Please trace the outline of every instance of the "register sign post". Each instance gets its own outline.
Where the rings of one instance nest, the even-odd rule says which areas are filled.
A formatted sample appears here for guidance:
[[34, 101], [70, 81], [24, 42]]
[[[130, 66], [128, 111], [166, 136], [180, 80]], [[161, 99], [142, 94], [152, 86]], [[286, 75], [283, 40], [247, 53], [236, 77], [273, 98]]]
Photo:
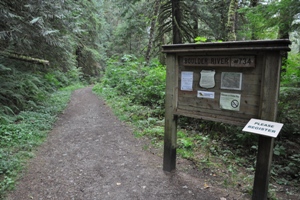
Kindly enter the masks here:
[[244, 132], [248, 132], [257, 134], [271, 137], [276, 138], [278, 135], [283, 125], [284, 124], [280, 123], [268, 121], [256, 119], [251, 119], [246, 125], [243, 129]]

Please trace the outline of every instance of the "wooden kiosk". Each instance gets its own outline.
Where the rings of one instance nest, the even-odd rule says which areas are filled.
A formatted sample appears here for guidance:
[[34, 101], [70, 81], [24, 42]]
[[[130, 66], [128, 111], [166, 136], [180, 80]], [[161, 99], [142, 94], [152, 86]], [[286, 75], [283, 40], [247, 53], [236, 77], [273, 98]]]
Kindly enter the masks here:
[[[290, 40], [264, 40], [260, 41], [245, 41], [214, 43], [188, 44], [168, 45], [163, 46], [163, 52], [166, 53], [167, 74], [166, 83], [164, 152], [163, 165], [163, 170], [168, 171], [176, 170], [177, 116], [184, 116], [225, 123], [241, 126], [245, 126], [249, 120], [253, 118], [271, 121], [276, 121], [278, 97], [279, 93], [280, 81], [281, 58], [283, 54], [290, 50], [289, 46]], [[274, 137], [259, 136], [258, 153], [252, 199], [256, 200], [261, 199], [267, 199], [268, 188], [271, 162], [273, 153]]]

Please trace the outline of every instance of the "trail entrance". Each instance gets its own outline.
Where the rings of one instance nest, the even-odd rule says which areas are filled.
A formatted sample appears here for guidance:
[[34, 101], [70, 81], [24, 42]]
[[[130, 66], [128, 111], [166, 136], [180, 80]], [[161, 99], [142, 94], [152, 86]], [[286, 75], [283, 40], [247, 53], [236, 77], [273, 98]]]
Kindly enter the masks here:
[[197, 173], [187, 161], [179, 160], [177, 173], [164, 173], [162, 169], [162, 157], [156, 155], [142, 149], [147, 143], [141, 139], [134, 138], [131, 128], [118, 120], [107, 105], [93, 93], [90, 87], [75, 91], [67, 108], [60, 117], [45, 143], [38, 150], [36, 157], [28, 163], [28, 167], [15, 190], [8, 196], [7, 200], [28, 199], [46, 199], [107, 200], [145, 200], [162, 199], [191, 200], [195, 199], [208, 200], [219, 200], [222, 196], [228, 199], [246, 199], [233, 193], [213, 187], [205, 187], [205, 179], [197, 179]]

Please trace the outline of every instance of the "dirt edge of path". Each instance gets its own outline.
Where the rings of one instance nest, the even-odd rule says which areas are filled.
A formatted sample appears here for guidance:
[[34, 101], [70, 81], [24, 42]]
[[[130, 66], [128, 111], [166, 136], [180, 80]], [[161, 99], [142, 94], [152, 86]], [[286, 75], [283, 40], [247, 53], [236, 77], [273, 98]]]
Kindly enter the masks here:
[[211, 174], [209, 169], [197, 170], [192, 162], [178, 158], [176, 171], [170, 173], [162, 171], [162, 161], [161, 152], [153, 149], [144, 150], [149, 143], [148, 139], [134, 137], [130, 126], [118, 120], [111, 110], [102, 99], [93, 94], [91, 86], [75, 91], [72, 95], [70, 102], [65, 110], [60, 116], [53, 129], [49, 134], [45, 143], [38, 148], [35, 158], [29, 160], [27, 167], [20, 179], [15, 190], [8, 194], [6, 200], [33, 199], [89, 199], [111, 199], [116, 200], [149, 199], [170, 199], [187, 200], [191, 199], [216, 200], [226, 200], [249, 199], [237, 190], [227, 189], [222, 186], [221, 179]]

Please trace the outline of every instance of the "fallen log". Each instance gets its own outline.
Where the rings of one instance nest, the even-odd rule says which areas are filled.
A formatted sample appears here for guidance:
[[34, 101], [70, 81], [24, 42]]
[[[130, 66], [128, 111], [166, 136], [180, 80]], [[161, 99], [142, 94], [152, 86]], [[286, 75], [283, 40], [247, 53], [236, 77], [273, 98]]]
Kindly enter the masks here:
[[47, 60], [37, 58], [35, 58], [28, 56], [18, 54], [4, 51], [0, 51], [0, 55], [11, 59], [21, 60], [22, 61], [35, 63], [40, 64], [48, 65], [51, 63]]

